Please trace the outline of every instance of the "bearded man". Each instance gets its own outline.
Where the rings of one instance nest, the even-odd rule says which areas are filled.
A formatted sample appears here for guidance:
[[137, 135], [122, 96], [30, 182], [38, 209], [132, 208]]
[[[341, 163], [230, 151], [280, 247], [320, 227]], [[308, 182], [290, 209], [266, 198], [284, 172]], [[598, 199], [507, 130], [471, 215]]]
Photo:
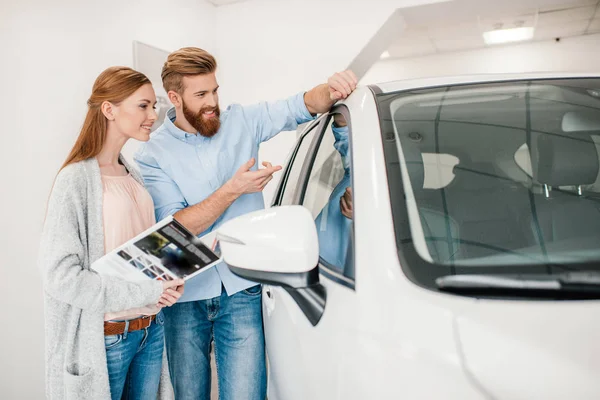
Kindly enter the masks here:
[[[174, 107], [167, 112], [164, 123], [140, 149], [135, 156], [148, 190], [153, 198], [157, 220], [172, 215], [192, 232], [201, 235], [209, 233], [226, 221], [244, 214], [264, 208], [263, 189], [281, 167], [263, 161], [264, 168], [258, 169], [256, 163], [260, 143], [270, 139], [282, 131], [295, 131], [299, 124], [312, 120], [319, 113], [328, 112], [335, 101], [345, 98], [356, 88], [357, 80], [351, 70], [337, 73], [330, 77], [327, 83], [280, 101], [246, 106], [234, 104], [221, 113], [218, 98], [218, 83], [215, 75], [217, 64], [213, 56], [199, 48], [187, 47], [170, 54], [162, 70], [163, 85]], [[164, 309], [167, 356], [176, 399], [210, 399], [210, 345], [214, 343], [220, 400], [264, 400], [266, 396], [266, 368], [260, 285], [233, 275], [224, 263], [187, 282], [185, 293], [176, 305]]]

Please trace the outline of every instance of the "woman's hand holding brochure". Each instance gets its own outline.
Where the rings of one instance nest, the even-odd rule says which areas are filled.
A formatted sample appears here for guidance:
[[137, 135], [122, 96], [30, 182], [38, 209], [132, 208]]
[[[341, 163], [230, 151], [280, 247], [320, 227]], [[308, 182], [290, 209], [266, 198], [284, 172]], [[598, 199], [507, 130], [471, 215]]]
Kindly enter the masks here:
[[169, 307], [176, 303], [182, 295], [184, 291], [184, 279], [176, 279], [169, 281], [163, 281], [163, 292], [157, 304], [158, 307]]

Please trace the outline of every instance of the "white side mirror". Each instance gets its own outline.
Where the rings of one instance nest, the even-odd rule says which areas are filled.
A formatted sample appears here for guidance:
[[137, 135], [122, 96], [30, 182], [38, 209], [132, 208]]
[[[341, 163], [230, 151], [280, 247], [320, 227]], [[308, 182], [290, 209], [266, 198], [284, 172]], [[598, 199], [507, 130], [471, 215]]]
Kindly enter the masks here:
[[220, 244], [222, 255], [229, 268], [234, 274], [253, 281], [283, 287], [295, 301], [313, 326], [319, 322], [324, 312], [326, 301], [326, 291], [324, 286], [319, 283], [319, 271], [318, 267], [319, 253], [318, 238], [314, 221], [310, 212], [302, 206], [280, 206], [247, 214], [224, 223], [217, 231], [217, 238]]
[[301, 273], [311, 271], [317, 266], [319, 254], [318, 241], [315, 224], [311, 214], [307, 209], [301, 206], [281, 206], [253, 212], [228, 221], [218, 229], [217, 238], [220, 242], [223, 258], [228, 265], [242, 269], [256, 271], [280, 273]]

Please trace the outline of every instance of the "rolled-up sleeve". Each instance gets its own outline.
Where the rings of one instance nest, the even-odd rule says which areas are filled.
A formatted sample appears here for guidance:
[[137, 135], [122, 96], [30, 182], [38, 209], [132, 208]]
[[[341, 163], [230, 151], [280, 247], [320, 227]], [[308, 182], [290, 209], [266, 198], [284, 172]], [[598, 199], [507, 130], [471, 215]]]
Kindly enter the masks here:
[[272, 102], [262, 102], [254, 105], [243, 107], [244, 117], [251, 130], [255, 134], [257, 143], [261, 143], [270, 139], [282, 131], [292, 131], [297, 129], [298, 125], [313, 120], [315, 117], [310, 114], [304, 101], [304, 91], [286, 99]]
[[158, 221], [179, 211], [186, 208], [188, 205], [176, 182], [166, 174], [150, 151], [143, 147], [135, 154], [134, 159], [139, 167], [146, 188], [150, 194], [154, 203], [156, 220]]

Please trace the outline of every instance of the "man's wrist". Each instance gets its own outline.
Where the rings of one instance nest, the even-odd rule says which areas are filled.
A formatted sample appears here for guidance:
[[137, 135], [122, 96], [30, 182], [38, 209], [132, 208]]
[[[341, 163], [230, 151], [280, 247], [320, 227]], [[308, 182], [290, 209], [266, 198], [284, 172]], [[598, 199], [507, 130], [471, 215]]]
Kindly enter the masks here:
[[307, 101], [307, 96], [308, 92], [304, 92], [302, 98], [303, 96], [303, 102], [307, 112], [308, 112], [308, 114], [311, 118], [315, 118], [317, 116], [317, 112], [313, 113], [311, 109], [311, 105]]
[[229, 180], [222, 186], [220, 190], [223, 196], [224, 196], [228, 199], [230, 199], [234, 200], [241, 196], [243, 194], [236, 186], [231, 180]]
[[329, 90], [329, 85], [326, 83], [319, 85], [304, 93], [303, 97], [305, 105], [308, 111], [311, 115], [313, 117], [321, 113], [328, 112], [335, 102], [336, 100], [332, 99]]

